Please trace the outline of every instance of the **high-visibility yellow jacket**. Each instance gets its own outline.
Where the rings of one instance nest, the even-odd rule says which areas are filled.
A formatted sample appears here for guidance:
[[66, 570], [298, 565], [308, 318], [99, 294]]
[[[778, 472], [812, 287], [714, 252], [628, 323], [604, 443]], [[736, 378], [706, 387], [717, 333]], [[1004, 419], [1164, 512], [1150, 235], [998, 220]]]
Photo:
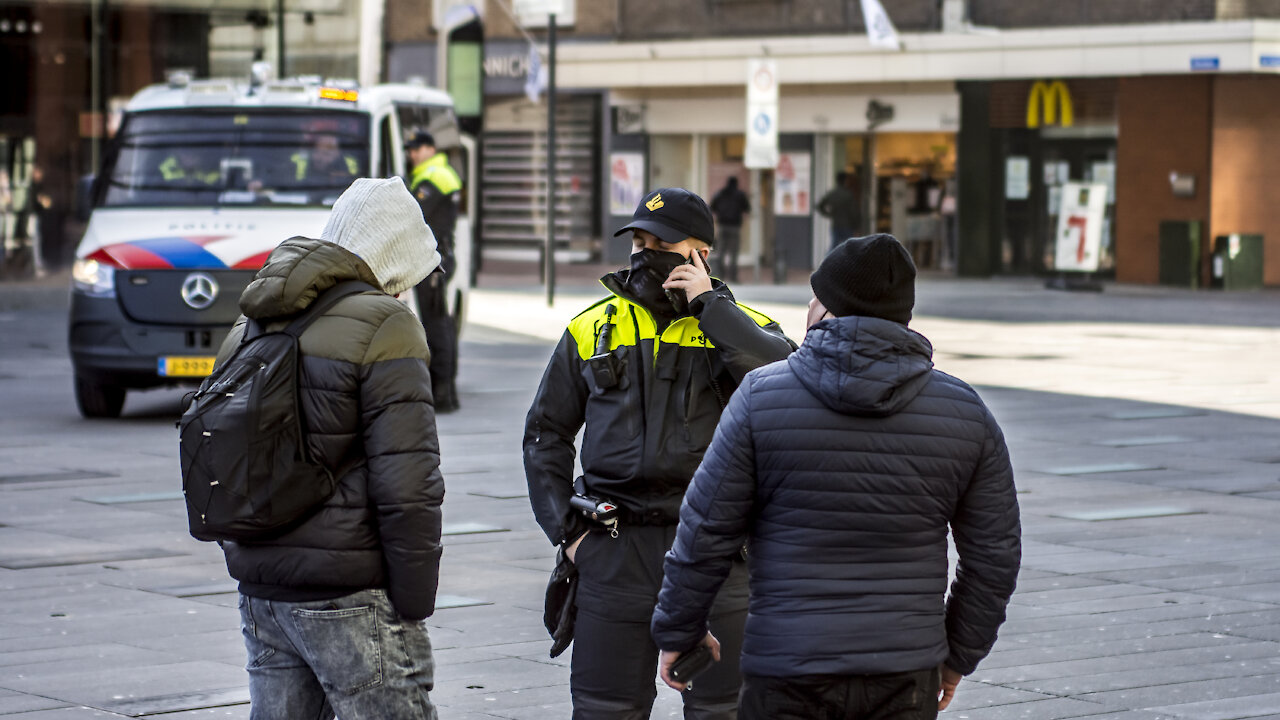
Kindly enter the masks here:
[[[587, 521], [567, 504], [573, 492], [575, 437], [586, 423], [580, 458], [587, 492], [620, 505], [629, 517], [648, 524], [676, 524], [681, 499], [711, 439], [724, 405], [748, 371], [786, 357], [795, 347], [774, 320], [735, 301], [727, 286], [715, 279], [713, 289], [692, 301], [689, 314], [663, 325], [625, 288], [629, 269], [606, 275], [601, 282], [613, 293], [571, 320], [549, 363], [527, 417], [523, 447], [530, 498], [538, 521], [553, 544], [573, 539], [587, 529]], [[606, 352], [614, 358], [618, 383], [604, 388], [590, 366], [604, 325], [611, 324]]]

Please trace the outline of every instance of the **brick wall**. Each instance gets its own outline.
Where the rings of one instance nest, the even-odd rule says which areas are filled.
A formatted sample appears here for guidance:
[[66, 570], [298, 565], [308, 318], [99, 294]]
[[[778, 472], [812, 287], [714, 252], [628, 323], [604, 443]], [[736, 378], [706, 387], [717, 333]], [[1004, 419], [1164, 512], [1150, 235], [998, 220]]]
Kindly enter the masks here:
[[969, 16], [971, 21], [978, 25], [1012, 28], [1177, 21], [1190, 20], [1211, 20], [1215, 18], [1218, 4], [1223, 0], [969, 0]]
[[[435, 40], [435, 33], [431, 26], [433, 14], [433, 0], [386, 0], [385, 27], [385, 38], [388, 43], [430, 42]], [[568, 0], [575, 3], [575, 25], [571, 28], [560, 27], [557, 37], [562, 39], [611, 37], [615, 35], [619, 0]], [[502, 5], [511, 6], [511, 0], [486, 0], [484, 13], [486, 38], [507, 39], [522, 37], [509, 15], [503, 10]], [[545, 36], [545, 28], [529, 31], [536, 39]]]
[[1280, 0], [1218, 0], [1218, 19], [1227, 20], [1246, 18], [1280, 18]]
[[[621, 36], [626, 39], [675, 38], [760, 35], [863, 33], [865, 28], [859, 0], [618, 0]], [[937, 0], [893, 0], [883, 4], [898, 31], [909, 32], [937, 31], [941, 28], [940, 10]]]
[[1213, 97], [1212, 164], [1214, 181], [1211, 190], [1213, 234], [1218, 235], [1237, 233], [1260, 233], [1264, 235], [1264, 281], [1269, 285], [1280, 285], [1280, 204], [1276, 200], [1276, 188], [1280, 186], [1280, 143], [1276, 142], [1276, 118], [1280, 116], [1280, 77], [1256, 75], [1252, 76], [1225, 76], [1214, 78]]
[[[1210, 221], [1210, 138], [1213, 78], [1205, 76], [1121, 78], [1118, 87], [1119, 140], [1117, 149], [1116, 228], [1117, 281], [1152, 284], [1158, 282], [1159, 260], [1158, 224], [1163, 220], [1193, 220]], [[1170, 187], [1170, 172], [1195, 175], [1196, 193], [1192, 198], [1174, 197]], [[1202, 239], [1217, 231], [1213, 226], [1202, 226]]]

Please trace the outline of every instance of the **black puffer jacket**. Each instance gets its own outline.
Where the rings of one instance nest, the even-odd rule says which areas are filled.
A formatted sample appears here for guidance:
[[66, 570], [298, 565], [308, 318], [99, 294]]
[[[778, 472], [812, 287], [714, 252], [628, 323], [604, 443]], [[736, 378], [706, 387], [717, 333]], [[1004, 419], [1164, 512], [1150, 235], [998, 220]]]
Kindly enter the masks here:
[[[314, 456], [330, 468], [352, 467], [340, 477], [335, 494], [306, 522], [280, 538], [260, 543], [223, 543], [228, 569], [247, 596], [290, 601], [327, 599], [370, 588], [385, 588], [400, 615], [417, 620], [433, 613], [440, 555], [441, 505], [444, 491], [428, 370], [429, 356], [421, 323], [402, 303], [384, 294], [364, 293], [342, 298], [300, 336], [302, 401], [308, 445]], [[380, 286], [365, 262], [345, 249], [320, 240], [294, 238], [281, 243], [240, 299], [243, 312], [258, 319], [295, 316], [323, 291], [342, 281], [356, 279]], [[241, 340], [245, 320], [241, 318], [221, 348], [219, 364]], [[270, 330], [285, 325], [280, 321], [266, 325]]]
[[[894, 321], [846, 316], [817, 323], [793, 356], [750, 373], [731, 401], [685, 499], [677, 539], [666, 560], [664, 584], [652, 626], [656, 641], [663, 649], [687, 651], [704, 634], [707, 609], [733, 554], [748, 540], [751, 600], [742, 660], [743, 673], [764, 676], [884, 673], [925, 669], [943, 662], [967, 675], [990, 650], [1014, 587], [1020, 561], [1019, 515], [1011, 467], [1001, 430], [977, 394], [966, 384], [932, 368], [931, 349], [926, 339]], [[947, 600], [948, 525], [961, 559]]]

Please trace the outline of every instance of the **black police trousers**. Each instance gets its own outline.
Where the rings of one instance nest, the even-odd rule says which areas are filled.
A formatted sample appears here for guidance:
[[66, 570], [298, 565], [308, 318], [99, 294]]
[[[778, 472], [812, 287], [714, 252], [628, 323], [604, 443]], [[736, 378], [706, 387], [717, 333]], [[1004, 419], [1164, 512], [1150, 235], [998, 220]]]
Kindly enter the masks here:
[[454, 318], [448, 313], [447, 290], [448, 274], [433, 273], [416, 286], [414, 290], [431, 355], [430, 372], [435, 400], [439, 404], [443, 400], [456, 400], [456, 398], [441, 398], [442, 395], [452, 393], [457, 370], [457, 329]]
[[[579, 546], [575, 556], [579, 579], [571, 671], [572, 720], [647, 720], [657, 693], [656, 674], [659, 650], [650, 635], [650, 622], [662, 581], [663, 557], [674, 541], [675, 526], [635, 526], [622, 526], [616, 539], [603, 529], [593, 529]], [[738, 560], [718, 595], [710, 617], [710, 629], [721, 644], [721, 660], [694, 680], [690, 689], [683, 693], [685, 720], [734, 720], [737, 716], [738, 694], [741, 682], [739, 663], [747, 605], [747, 574], [745, 562]]]
[[791, 677], [744, 677], [740, 705], [740, 720], [933, 720], [937, 718], [940, 678], [938, 668], [917, 671], [870, 675], [822, 675]]

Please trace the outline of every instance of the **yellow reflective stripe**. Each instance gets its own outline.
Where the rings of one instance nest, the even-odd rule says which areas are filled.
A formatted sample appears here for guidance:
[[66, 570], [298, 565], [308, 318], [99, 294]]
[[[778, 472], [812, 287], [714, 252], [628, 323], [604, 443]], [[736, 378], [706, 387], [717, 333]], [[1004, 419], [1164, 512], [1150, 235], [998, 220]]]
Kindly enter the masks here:
[[[614, 304], [617, 310], [611, 321], [616, 325], [611, 335], [610, 351], [622, 345], [637, 345], [645, 339], [659, 339], [660, 343], [655, 343], [655, 357], [662, 344], [715, 349], [715, 345], [704, 333], [697, 319], [692, 317], [683, 317], [672, 322], [658, 338], [656, 326], [650, 312], [614, 295], [597, 303], [573, 319], [568, 328], [576, 342], [579, 355], [584, 361], [595, 354], [596, 330], [605, 320], [608, 304]], [[759, 326], [763, 327], [774, 323], [774, 319], [738, 302], [738, 307]], [[635, 333], [638, 325], [639, 336]]]
[[344, 159], [349, 172], [352, 176], [358, 174], [359, 166], [357, 160], [350, 156], [344, 156]]
[[739, 308], [758, 325], [762, 327], [775, 323], [772, 318], [741, 303], [736, 303]]
[[[634, 310], [630, 303], [615, 296], [611, 296], [590, 307], [571, 321], [568, 328], [576, 342], [579, 355], [584, 361], [595, 354], [597, 330], [605, 321], [608, 305], [613, 304], [616, 310], [611, 319], [615, 326], [611, 334], [610, 351], [622, 345], [637, 345], [640, 339], [636, 337], [635, 325], [629, 316]], [[652, 337], [652, 329], [648, 335]]]
[[305, 179], [307, 168], [307, 157], [305, 153], [298, 152], [292, 155], [290, 159], [295, 165], [295, 176], [296, 180], [301, 181]]
[[679, 345], [683, 347], [714, 348], [714, 344], [705, 335], [696, 319], [691, 317], [685, 317], [673, 321], [662, 335], [661, 342], [665, 344]]

